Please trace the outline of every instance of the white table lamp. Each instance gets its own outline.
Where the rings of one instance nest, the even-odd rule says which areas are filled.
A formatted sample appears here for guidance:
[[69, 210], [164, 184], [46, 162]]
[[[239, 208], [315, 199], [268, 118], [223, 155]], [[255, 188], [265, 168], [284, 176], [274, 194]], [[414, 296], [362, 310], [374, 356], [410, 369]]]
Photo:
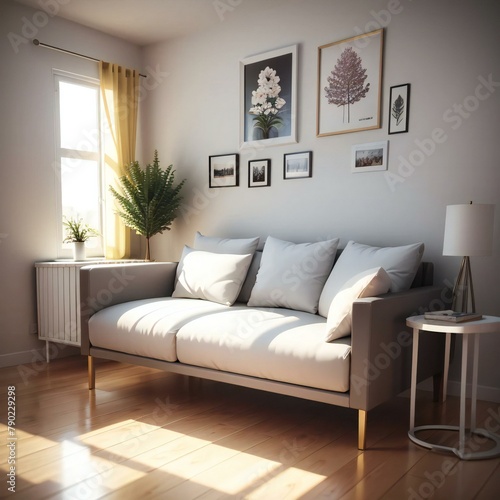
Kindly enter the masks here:
[[476, 312], [471, 270], [469, 257], [491, 255], [493, 243], [494, 215], [494, 205], [490, 204], [470, 204], [452, 205], [447, 206], [446, 211], [445, 231], [444, 236], [443, 255], [463, 257], [459, 272], [453, 291], [453, 299], [452, 310], [460, 312]]

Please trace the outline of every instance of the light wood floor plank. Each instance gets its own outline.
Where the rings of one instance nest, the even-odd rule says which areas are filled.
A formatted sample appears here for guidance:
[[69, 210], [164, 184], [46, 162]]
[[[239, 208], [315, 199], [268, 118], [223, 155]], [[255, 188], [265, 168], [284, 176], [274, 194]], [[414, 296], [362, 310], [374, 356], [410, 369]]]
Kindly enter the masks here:
[[[344, 430], [336, 429], [325, 430], [327, 423], [322, 419], [314, 418], [275, 437], [250, 448], [236, 456], [192, 477], [190, 481], [186, 481], [166, 492], [173, 498], [197, 498], [202, 495], [206, 495], [212, 488], [218, 494], [222, 493], [242, 496], [250, 498], [249, 493], [269, 481], [283, 469], [288, 469], [298, 462], [309, 456], [343, 434]], [[232, 448], [231, 438], [225, 439]], [[229, 478], [238, 478], [230, 483]]]
[[[412, 498], [492, 500], [500, 495], [500, 458], [477, 461], [460, 461], [455, 456], [434, 452], [416, 445], [408, 440], [409, 398], [400, 396], [368, 413], [368, 451], [357, 450], [357, 411], [208, 381], [202, 381], [151, 369], [96, 359], [97, 385], [96, 391], [88, 391], [86, 357], [74, 356], [46, 363], [36, 356], [31, 364], [0, 369], [0, 385], [3, 395], [8, 385], [16, 385], [16, 499], [96, 499], [100, 498], [133, 499], [285, 499], [373, 499], [396, 500]], [[418, 392], [417, 423], [458, 423], [459, 399], [450, 396], [446, 403], [433, 403], [430, 393]], [[500, 404], [479, 401], [477, 423], [490, 430], [500, 432]], [[8, 469], [7, 441], [8, 429], [3, 420], [0, 424], [0, 474], [5, 475]], [[456, 444], [456, 434], [429, 433], [429, 437], [448, 444]], [[6, 482], [0, 485], [0, 497], [6, 496]]]

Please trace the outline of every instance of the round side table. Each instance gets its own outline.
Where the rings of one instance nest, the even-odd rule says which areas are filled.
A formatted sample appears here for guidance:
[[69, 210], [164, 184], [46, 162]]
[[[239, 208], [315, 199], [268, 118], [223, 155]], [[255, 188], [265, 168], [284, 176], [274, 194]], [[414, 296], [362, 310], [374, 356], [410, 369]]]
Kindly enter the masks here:
[[[479, 333], [495, 333], [500, 334], [500, 317], [486, 316], [479, 320], [456, 323], [427, 319], [422, 315], [407, 318], [406, 324], [413, 329], [412, 371], [411, 376], [410, 421], [409, 438], [418, 445], [434, 450], [452, 452], [460, 458], [466, 460], [491, 458], [500, 456], [500, 437], [484, 429], [476, 428], [477, 377], [478, 371]], [[416, 395], [419, 336], [421, 332], [434, 332], [446, 334], [445, 347], [443, 401], [445, 401], [448, 375], [450, 351], [451, 334], [462, 335], [462, 357], [460, 403], [460, 426], [440, 425], [426, 425], [415, 427], [415, 405]], [[469, 451], [465, 449], [466, 427], [466, 408], [467, 366], [469, 339], [473, 340], [473, 354], [471, 408], [471, 418], [470, 433], [482, 436], [494, 441], [495, 445], [492, 449], [485, 451]], [[434, 444], [418, 438], [415, 433], [424, 430], [450, 430], [459, 432], [459, 443], [458, 448]]]

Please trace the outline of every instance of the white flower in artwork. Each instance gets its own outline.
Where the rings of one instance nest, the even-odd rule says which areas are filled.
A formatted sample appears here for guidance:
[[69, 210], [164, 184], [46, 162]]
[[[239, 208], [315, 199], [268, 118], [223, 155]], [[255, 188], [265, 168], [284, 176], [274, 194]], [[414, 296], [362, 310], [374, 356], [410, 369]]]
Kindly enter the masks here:
[[267, 67], [259, 73], [258, 83], [261, 87], [262, 86], [269, 84], [275, 84], [279, 83], [280, 79], [280, 77], [276, 75], [276, 71], [271, 68]]
[[283, 99], [279, 97], [277, 97], [275, 104], [275, 108], [278, 110], [282, 108], [286, 103], [287, 102]]
[[267, 94], [261, 89], [259, 87], [259, 89], [252, 92], [252, 105], [261, 105], [265, 103], [267, 98]]
[[281, 118], [277, 116], [287, 102], [282, 98], [278, 96], [281, 91], [281, 87], [279, 84], [280, 78], [276, 73], [276, 71], [268, 66], [259, 73], [258, 82], [258, 88], [252, 92], [252, 98], [251, 100], [252, 106], [249, 110], [250, 114], [257, 115], [254, 119], [254, 128], [260, 128], [263, 132], [264, 138], [268, 138], [271, 127], [279, 128], [283, 123]]

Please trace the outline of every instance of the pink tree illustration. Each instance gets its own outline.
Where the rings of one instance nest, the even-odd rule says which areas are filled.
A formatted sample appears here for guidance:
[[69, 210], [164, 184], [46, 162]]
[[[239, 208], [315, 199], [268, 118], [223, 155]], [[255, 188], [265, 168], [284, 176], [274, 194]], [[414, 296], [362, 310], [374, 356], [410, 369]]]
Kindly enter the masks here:
[[324, 88], [326, 97], [329, 104], [333, 104], [338, 107], [343, 106], [343, 122], [345, 123], [347, 106], [347, 123], [350, 123], [350, 106], [364, 98], [370, 89], [370, 84], [364, 84], [367, 78], [366, 69], [362, 67], [362, 60], [352, 47], [347, 47], [341, 54], [330, 76], [327, 77], [328, 86]]

